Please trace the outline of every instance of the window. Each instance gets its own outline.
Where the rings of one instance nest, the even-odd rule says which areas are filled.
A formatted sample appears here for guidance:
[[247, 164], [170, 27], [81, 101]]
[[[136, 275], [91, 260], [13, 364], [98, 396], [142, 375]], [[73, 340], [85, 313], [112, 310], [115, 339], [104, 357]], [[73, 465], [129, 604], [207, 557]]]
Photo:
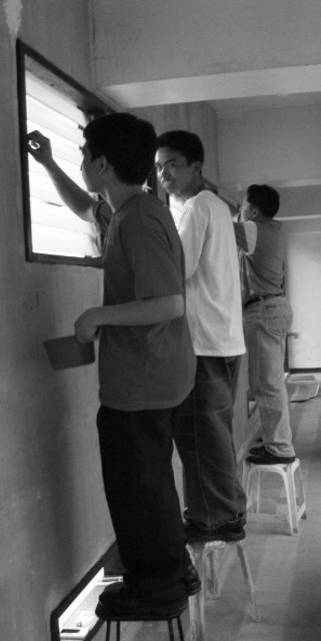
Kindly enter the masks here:
[[27, 260], [48, 262], [75, 263], [100, 266], [100, 237], [95, 225], [82, 220], [64, 205], [46, 171], [28, 152], [25, 144], [27, 132], [37, 129], [51, 140], [53, 155], [59, 166], [81, 187], [85, 189], [80, 170], [82, 158], [81, 147], [84, 141], [82, 131], [92, 117], [112, 111], [102, 101], [48, 62], [33, 50], [19, 41], [17, 50], [18, 68], [18, 90], [21, 148], [21, 157], [24, 211], [26, 254]]
[[52, 613], [50, 619], [51, 637], [51, 641], [74, 641], [76, 638], [80, 641], [89, 641], [95, 637], [102, 624], [102, 620], [97, 618], [95, 611], [99, 596], [108, 584], [123, 580], [123, 575], [124, 569], [120, 559], [117, 544], [114, 542], [100, 559], [95, 564], [72, 591], [58, 606]]

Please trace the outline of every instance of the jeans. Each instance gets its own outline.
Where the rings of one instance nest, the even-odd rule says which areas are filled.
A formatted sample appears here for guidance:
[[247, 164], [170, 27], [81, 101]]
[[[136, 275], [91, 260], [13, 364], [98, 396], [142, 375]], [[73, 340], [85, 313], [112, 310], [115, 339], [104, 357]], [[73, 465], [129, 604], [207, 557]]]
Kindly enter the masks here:
[[183, 465], [184, 472], [185, 518], [203, 530], [213, 529], [226, 523], [240, 514], [246, 514], [246, 498], [237, 476], [237, 465], [232, 431], [233, 409], [237, 378], [241, 360], [241, 356], [231, 358], [198, 356], [195, 385], [194, 389], [183, 403], [174, 412], [174, 440]]
[[176, 490], [172, 466], [172, 457], [173, 445], [171, 420], [172, 409], [149, 411], [125, 412], [102, 406], [99, 410], [97, 419], [104, 487], [121, 559], [126, 570], [126, 582], [146, 590], [166, 587], [181, 580], [184, 574], [184, 557], [185, 537], [178, 496]]
[[284, 297], [271, 297], [248, 305], [244, 311], [244, 330], [249, 360], [249, 384], [252, 395], [257, 404], [260, 417], [263, 441], [267, 450], [275, 455], [287, 457], [296, 455], [292, 444], [292, 433], [290, 425], [288, 397], [284, 377], [284, 361], [286, 334], [292, 323], [292, 309]]

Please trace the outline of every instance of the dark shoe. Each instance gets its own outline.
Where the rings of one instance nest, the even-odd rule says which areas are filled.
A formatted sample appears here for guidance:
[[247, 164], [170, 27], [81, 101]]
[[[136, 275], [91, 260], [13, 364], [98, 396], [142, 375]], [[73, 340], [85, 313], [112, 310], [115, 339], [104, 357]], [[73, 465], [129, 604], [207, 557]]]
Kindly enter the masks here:
[[184, 610], [187, 606], [187, 597], [185, 587], [183, 582], [178, 583], [171, 587], [161, 590], [153, 591], [141, 591], [125, 584], [122, 582], [115, 582], [105, 588], [104, 592], [99, 596], [99, 600], [95, 610], [96, 615], [103, 620], [113, 616], [126, 617], [155, 617], [166, 618], [176, 613]]
[[245, 538], [245, 531], [243, 525], [245, 520], [243, 516], [210, 530], [203, 530], [188, 522], [185, 526], [185, 533], [189, 543], [198, 542], [222, 541], [229, 542], [238, 541]]
[[254, 454], [257, 455], [258, 455], [264, 452], [265, 450], [265, 449], [264, 445], [262, 445], [255, 447], [255, 446], [250, 449], [248, 453], [250, 455]]
[[251, 449], [256, 450], [254, 449], [262, 448], [263, 444], [263, 440], [262, 437], [258, 437], [253, 440], [251, 445]]
[[196, 594], [200, 591], [201, 587], [201, 582], [197, 571], [186, 549], [185, 554], [185, 571], [183, 581], [185, 585], [185, 588], [187, 596], [191, 596]]
[[247, 462], [252, 463], [259, 465], [263, 465], [270, 464], [270, 465], [277, 464], [288, 464], [294, 462], [296, 457], [295, 456], [289, 457], [283, 457], [275, 455], [264, 448], [257, 453], [251, 453], [246, 459]]

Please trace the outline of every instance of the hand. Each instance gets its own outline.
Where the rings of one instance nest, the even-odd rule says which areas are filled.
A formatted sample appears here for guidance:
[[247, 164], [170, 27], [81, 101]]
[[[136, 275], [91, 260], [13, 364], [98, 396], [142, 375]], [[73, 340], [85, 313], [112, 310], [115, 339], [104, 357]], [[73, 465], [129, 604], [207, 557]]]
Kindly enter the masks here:
[[75, 331], [77, 338], [80, 342], [90, 342], [97, 339], [99, 335], [99, 330], [100, 326], [97, 322], [97, 317], [95, 308], [87, 310], [79, 317], [75, 323]]
[[53, 160], [51, 145], [50, 140], [38, 131], [36, 130], [31, 132], [27, 136], [27, 146], [28, 150], [35, 160], [44, 166], [48, 166]]

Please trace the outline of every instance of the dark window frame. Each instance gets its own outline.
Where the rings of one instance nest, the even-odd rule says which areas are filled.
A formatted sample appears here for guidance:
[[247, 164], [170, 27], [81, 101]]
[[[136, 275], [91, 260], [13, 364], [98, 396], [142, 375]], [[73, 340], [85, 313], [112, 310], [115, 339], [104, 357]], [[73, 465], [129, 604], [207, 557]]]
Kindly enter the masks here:
[[17, 87], [20, 145], [21, 173], [25, 247], [25, 255], [26, 261], [54, 264], [64, 264], [90, 266], [101, 268], [101, 257], [82, 257], [51, 254], [45, 254], [34, 252], [32, 246], [32, 226], [30, 206], [29, 173], [29, 162], [28, 157], [29, 153], [26, 146], [27, 124], [26, 91], [25, 74], [27, 67], [26, 58], [28, 58], [40, 78], [50, 85], [61, 90], [63, 94], [68, 95], [77, 102], [77, 106], [86, 116], [88, 122], [99, 115], [111, 113], [115, 111], [104, 102], [32, 48], [18, 38], [16, 47], [17, 63]]

